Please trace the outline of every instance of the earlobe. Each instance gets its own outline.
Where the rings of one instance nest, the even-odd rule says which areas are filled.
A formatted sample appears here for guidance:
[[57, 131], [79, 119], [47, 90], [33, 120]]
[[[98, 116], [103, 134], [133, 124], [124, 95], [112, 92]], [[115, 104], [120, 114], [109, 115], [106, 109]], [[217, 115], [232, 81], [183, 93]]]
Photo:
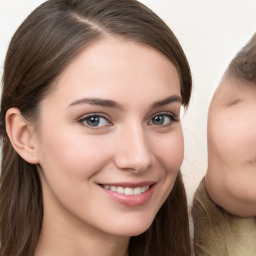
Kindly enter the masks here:
[[29, 123], [23, 116], [17, 108], [11, 108], [7, 111], [6, 116], [6, 130], [9, 138], [12, 144], [12, 145], [18, 154], [26, 161], [32, 164], [38, 164], [37, 147], [36, 140], [34, 132], [34, 126]]

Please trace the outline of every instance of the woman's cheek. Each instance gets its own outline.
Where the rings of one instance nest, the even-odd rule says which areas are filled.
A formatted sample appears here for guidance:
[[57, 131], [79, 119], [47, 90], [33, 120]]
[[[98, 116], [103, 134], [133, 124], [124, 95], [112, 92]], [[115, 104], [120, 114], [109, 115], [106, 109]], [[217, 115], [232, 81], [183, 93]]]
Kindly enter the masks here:
[[162, 163], [168, 171], [177, 173], [183, 161], [184, 155], [184, 142], [182, 130], [181, 129], [167, 138], [161, 141], [158, 145], [155, 150], [157, 157]]

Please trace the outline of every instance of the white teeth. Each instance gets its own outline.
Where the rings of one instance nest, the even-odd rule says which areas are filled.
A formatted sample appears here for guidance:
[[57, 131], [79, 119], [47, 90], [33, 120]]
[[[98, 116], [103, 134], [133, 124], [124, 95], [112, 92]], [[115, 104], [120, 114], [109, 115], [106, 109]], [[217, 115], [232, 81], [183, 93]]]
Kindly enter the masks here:
[[142, 193], [142, 190], [139, 186], [137, 189], [136, 187], [133, 191], [134, 195], [138, 195]]
[[116, 186], [110, 186], [110, 190], [112, 191], [116, 191]]
[[145, 186], [132, 188], [128, 187], [114, 186], [107, 185], [103, 185], [103, 186], [105, 189], [113, 191], [121, 194], [130, 195], [140, 195], [140, 194], [145, 192], [149, 189], [149, 185]]
[[105, 185], [104, 188], [108, 190], [110, 189], [110, 186], [109, 185]]
[[134, 189], [132, 188], [125, 188], [124, 190], [124, 194], [127, 195], [134, 195]]
[[122, 187], [117, 187], [116, 192], [119, 193], [123, 194], [124, 192], [124, 188]]

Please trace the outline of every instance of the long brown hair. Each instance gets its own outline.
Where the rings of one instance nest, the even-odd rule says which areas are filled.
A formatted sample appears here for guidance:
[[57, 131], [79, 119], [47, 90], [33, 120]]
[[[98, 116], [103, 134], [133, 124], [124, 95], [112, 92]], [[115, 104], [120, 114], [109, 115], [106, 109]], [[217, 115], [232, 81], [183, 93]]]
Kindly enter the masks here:
[[[14, 150], [6, 133], [5, 116], [8, 109], [12, 107], [17, 107], [25, 118], [36, 121], [40, 103], [50, 90], [54, 81], [71, 61], [76, 56], [89, 44], [106, 36], [116, 36], [151, 46], [166, 55], [178, 70], [180, 81], [181, 94], [184, 107], [188, 105], [191, 92], [191, 77], [189, 65], [180, 44], [168, 26], [155, 14], [149, 9], [135, 0], [48, 0], [32, 12], [17, 30], [12, 39], [8, 50], [4, 66], [3, 85], [0, 119], [0, 130], [3, 144], [2, 157], [2, 170], [0, 182], [0, 226], [1, 256], [30, 256], [34, 255], [41, 229], [43, 214], [43, 206], [41, 182], [36, 167], [23, 160]], [[185, 193], [181, 175], [179, 174], [173, 189], [170, 195], [158, 213], [152, 225], [149, 230], [137, 237], [132, 237], [129, 247], [130, 256], [155, 255], [190, 255], [190, 247], [187, 206]]]

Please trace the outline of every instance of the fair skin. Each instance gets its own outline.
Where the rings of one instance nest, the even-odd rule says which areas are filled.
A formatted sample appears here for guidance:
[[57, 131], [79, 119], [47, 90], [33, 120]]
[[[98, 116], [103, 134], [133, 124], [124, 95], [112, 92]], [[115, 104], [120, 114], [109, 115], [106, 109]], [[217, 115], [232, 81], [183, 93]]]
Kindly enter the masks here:
[[126, 254], [130, 237], [140, 234], [148, 229], [159, 209], [171, 191], [183, 158], [183, 135], [179, 117], [181, 105], [180, 83], [177, 71], [168, 58], [153, 48], [126, 40], [109, 37], [95, 42], [82, 51], [67, 67], [53, 85], [53, 89], [40, 104], [40, 116], [35, 127], [21, 117], [18, 109], [9, 109], [7, 116], [9, 134], [17, 151], [29, 162], [37, 164], [42, 184], [44, 203], [44, 216], [42, 230], [36, 256], [91, 256], [95, 255], [118, 256]]
[[256, 85], [244, 80], [240, 80], [229, 75], [225, 75], [222, 80], [214, 96], [210, 107], [208, 121], [208, 154], [209, 158], [208, 165], [208, 170], [206, 176], [206, 187], [209, 194], [214, 201], [230, 213], [244, 217], [256, 216], [256, 191], [255, 187], [256, 173], [256, 152], [255, 148], [256, 142], [256, 121], [255, 117], [256, 103]]

